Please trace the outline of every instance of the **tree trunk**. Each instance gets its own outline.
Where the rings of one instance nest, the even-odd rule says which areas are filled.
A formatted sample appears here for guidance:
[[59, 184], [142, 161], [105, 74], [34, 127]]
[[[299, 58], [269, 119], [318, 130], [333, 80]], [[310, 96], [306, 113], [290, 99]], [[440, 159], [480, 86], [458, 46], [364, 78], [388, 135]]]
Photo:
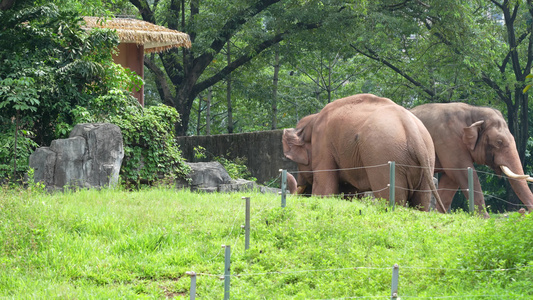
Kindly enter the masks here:
[[517, 144], [517, 146], [521, 162], [523, 167], [525, 167], [525, 160], [527, 145], [529, 138], [529, 131], [528, 133], [529, 126], [528, 109], [529, 111], [528, 97], [527, 93], [525, 94], [521, 91], [517, 93], [521, 99], [520, 118], [519, 131], [520, 129], [519, 141]]
[[275, 46], [274, 67], [273, 85], [272, 106], [272, 120], [271, 129], [273, 130], [277, 129], [277, 118], [278, 108], [277, 104], [278, 102], [277, 95], [279, 76], [280, 65], [279, 58], [279, 44]]
[[200, 127], [201, 121], [202, 103], [202, 97], [203, 96], [199, 95], [198, 100], [198, 106], [197, 117], [196, 134], [198, 137], [200, 134]]
[[10, 9], [13, 5], [15, 1], [16, 0], [4, 0], [0, 1], [0, 10], [5, 10]]
[[[227, 129], [229, 134], [233, 133], [234, 128], [233, 125], [232, 105], [231, 100], [231, 73], [227, 75], [227, 88], [226, 92], [227, 100], [228, 122]], [[231, 63], [231, 56], [230, 41], [228, 41], [227, 44], [227, 61], [228, 67]]]
[[212, 92], [212, 86], [208, 88], [208, 93], [206, 107], [206, 135], [210, 135], [211, 114], [211, 110]]

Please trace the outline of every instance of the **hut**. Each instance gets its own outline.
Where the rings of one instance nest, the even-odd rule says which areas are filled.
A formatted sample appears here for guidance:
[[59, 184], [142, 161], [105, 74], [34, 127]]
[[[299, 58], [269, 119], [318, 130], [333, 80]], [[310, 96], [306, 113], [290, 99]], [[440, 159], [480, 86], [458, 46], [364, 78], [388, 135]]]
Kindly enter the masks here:
[[[191, 47], [191, 42], [189, 36], [185, 33], [181, 32], [140, 20], [129, 18], [119, 18], [107, 19], [96, 17], [84, 17], [86, 24], [86, 28], [102, 28], [115, 29], [118, 35], [120, 42], [118, 49], [118, 55], [114, 56], [114, 62], [134, 71], [144, 79], [144, 53], [161, 52], [176, 47]], [[139, 91], [133, 91], [134, 95], [144, 107], [144, 85]]]

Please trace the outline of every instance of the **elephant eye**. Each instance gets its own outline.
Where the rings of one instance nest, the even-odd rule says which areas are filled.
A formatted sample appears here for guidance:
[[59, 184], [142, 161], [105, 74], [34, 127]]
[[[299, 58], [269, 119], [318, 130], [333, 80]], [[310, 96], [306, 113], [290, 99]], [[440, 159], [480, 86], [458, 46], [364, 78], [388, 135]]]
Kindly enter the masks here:
[[499, 139], [494, 143], [493, 147], [494, 146], [496, 148], [501, 148], [503, 145], [503, 140]]

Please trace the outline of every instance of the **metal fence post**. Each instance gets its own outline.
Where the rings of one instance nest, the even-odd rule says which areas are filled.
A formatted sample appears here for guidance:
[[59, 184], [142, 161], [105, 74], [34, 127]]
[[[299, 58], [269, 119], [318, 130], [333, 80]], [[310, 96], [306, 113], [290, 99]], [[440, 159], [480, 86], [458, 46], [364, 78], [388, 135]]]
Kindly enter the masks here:
[[185, 273], [191, 277], [190, 292], [190, 300], [194, 300], [195, 299], [196, 291], [196, 273], [192, 271], [188, 271]]
[[286, 197], [287, 179], [287, 170], [282, 169], [278, 170], [281, 172], [281, 206], [282, 208], [286, 207]]
[[245, 200], [245, 227], [244, 225], [245, 231], [245, 250], [249, 249], [250, 239], [250, 197], [243, 197], [241, 198]]
[[389, 195], [390, 205], [392, 209], [392, 211], [394, 211], [395, 205], [395, 162], [393, 161], [389, 161], [390, 169], [390, 176], [389, 191]]
[[225, 245], [225, 258], [224, 279], [224, 300], [229, 300], [230, 298], [230, 264], [231, 250], [230, 245]]
[[473, 170], [470, 166], [468, 169], [468, 189], [469, 207], [470, 213], [472, 213], [473, 214], [475, 210], [474, 203], [474, 191], [473, 174]]
[[391, 294], [391, 300], [394, 300], [398, 298], [398, 294], [399, 274], [399, 265], [394, 263], [392, 275]]

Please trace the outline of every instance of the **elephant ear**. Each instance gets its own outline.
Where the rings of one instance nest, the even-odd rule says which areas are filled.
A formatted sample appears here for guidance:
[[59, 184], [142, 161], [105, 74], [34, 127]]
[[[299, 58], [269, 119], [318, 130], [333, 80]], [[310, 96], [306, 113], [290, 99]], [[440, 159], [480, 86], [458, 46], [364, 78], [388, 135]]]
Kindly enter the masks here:
[[470, 126], [463, 129], [463, 141], [466, 146], [472, 151], [475, 149], [479, 135], [479, 131], [481, 130], [481, 126], [484, 122], [484, 120], [482, 120], [474, 123]]
[[295, 162], [299, 164], [305, 165], [309, 165], [309, 160], [308, 153], [305, 147], [305, 143], [303, 139], [302, 129], [288, 128], [290, 129], [284, 129], [282, 139], [284, 155], [288, 158]]

